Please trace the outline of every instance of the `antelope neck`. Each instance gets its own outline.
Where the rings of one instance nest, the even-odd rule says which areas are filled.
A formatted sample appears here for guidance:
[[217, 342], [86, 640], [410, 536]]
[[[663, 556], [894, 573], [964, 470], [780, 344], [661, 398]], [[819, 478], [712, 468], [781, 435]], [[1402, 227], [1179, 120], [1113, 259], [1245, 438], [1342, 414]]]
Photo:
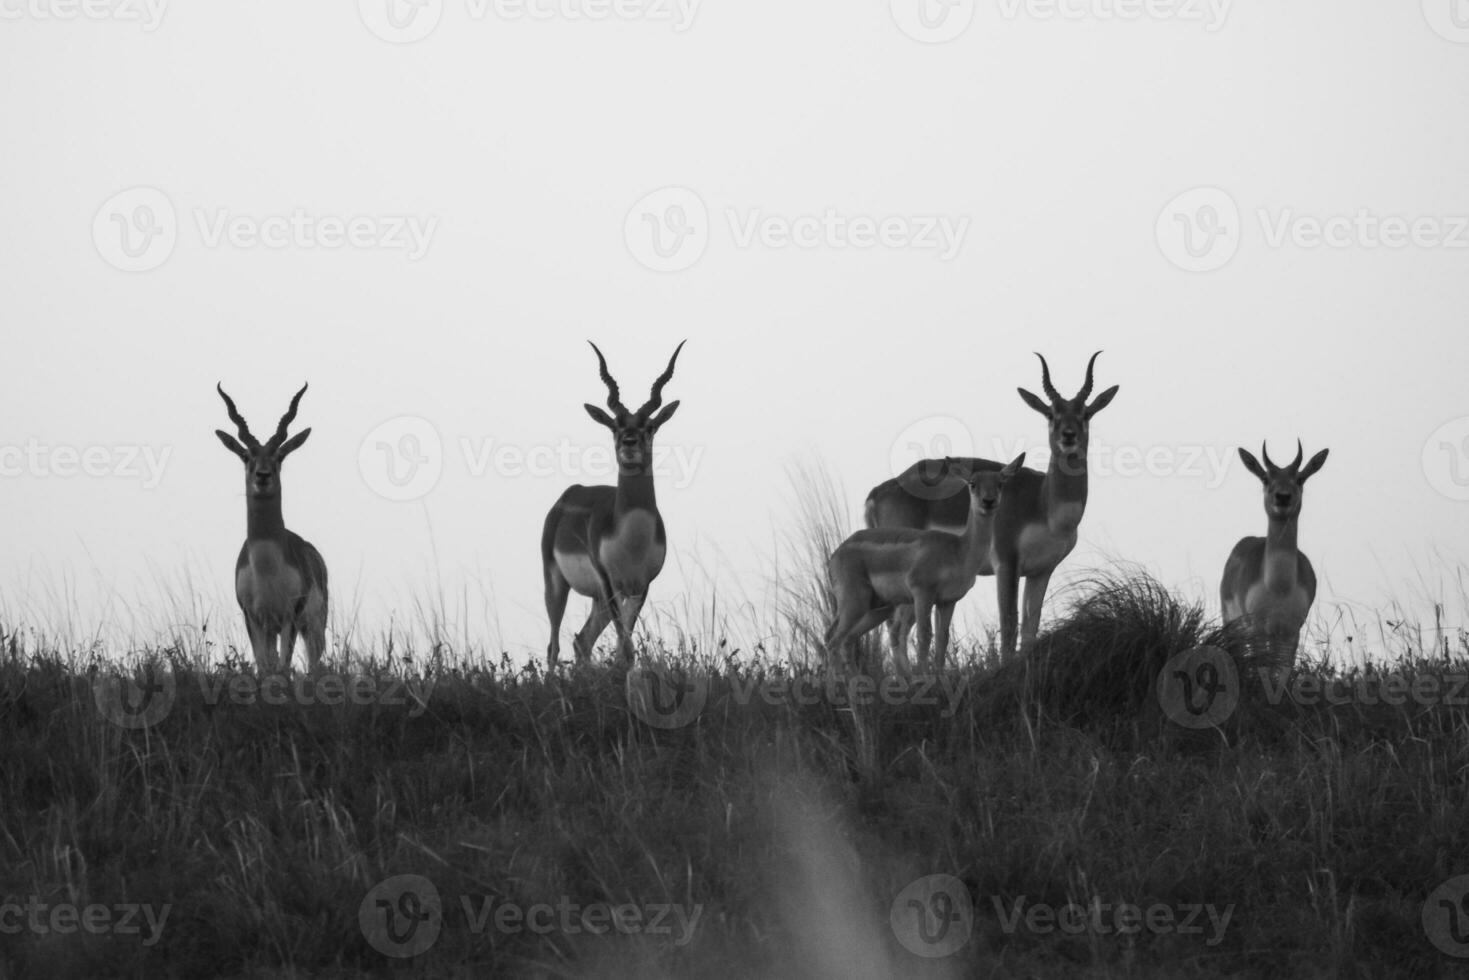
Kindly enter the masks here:
[[268, 498], [249, 496], [247, 506], [247, 539], [252, 540], [278, 540], [284, 538], [286, 531], [282, 514], [281, 498], [279, 494]]
[[1284, 518], [1269, 517], [1265, 545], [1263, 577], [1266, 586], [1274, 591], [1292, 588], [1295, 584], [1297, 576], [1297, 545], [1298, 515]]
[[614, 511], [616, 517], [633, 510], [656, 511], [656, 501], [653, 476], [648, 466], [631, 472], [620, 467]]
[[1064, 464], [1062, 454], [1053, 453], [1044, 480], [1044, 490], [1047, 514], [1056, 515], [1064, 512], [1064, 504], [1076, 505], [1075, 518], [1078, 523], [1086, 504], [1088, 489], [1087, 460], [1084, 454], [1078, 457], [1078, 462], [1074, 464]]
[[963, 538], [964, 542], [964, 564], [966, 572], [976, 571], [984, 565], [985, 551], [982, 531], [986, 518], [980, 511], [971, 493], [969, 514]]

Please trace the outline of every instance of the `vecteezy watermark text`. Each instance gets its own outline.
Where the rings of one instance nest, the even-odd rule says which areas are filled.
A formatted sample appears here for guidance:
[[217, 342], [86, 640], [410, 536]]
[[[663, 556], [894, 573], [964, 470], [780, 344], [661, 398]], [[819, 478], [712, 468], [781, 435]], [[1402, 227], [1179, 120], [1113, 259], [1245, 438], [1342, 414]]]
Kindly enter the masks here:
[[[1367, 207], [1334, 213], [1306, 213], [1293, 207], [1259, 208], [1252, 213], [1262, 242], [1268, 249], [1397, 250], [1407, 249], [1453, 251], [1469, 249], [1469, 214], [1394, 214]], [[1155, 236], [1162, 255], [1175, 266], [1190, 272], [1211, 272], [1229, 264], [1241, 247], [1248, 224], [1233, 196], [1219, 187], [1198, 187], [1181, 193], [1166, 204], [1155, 221]]]
[[[541, 23], [594, 24], [606, 22], [668, 24], [676, 34], [691, 29], [703, 0], [465, 0], [463, 13], [472, 23], [492, 19], [504, 23]], [[445, 0], [358, 0], [359, 15], [365, 27], [381, 40], [396, 44], [409, 44], [425, 39], [437, 29], [445, 10]]]
[[31, 895], [24, 904], [14, 901], [0, 902], [0, 935], [32, 934], [66, 936], [82, 932], [93, 935], [143, 936], [141, 946], [152, 947], [159, 941], [172, 907], [170, 903], [158, 907], [144, 903], [90, 904], [83, 906], [65, 902], [49, 903]]
[[83, 20], [98, 22], [105, 21], [139, 24], [144, 32], [149, 33], [158, 30], [170, 0], [0, 0], [0, 21], [18, 21], [27, 20], [41, 22], [53, 21], [64, 22]]
[[1151, 934], [1203, 935], [1209, 929], [1205, 945], [1213, 947], [1221, 942], [1234, 913], [1234, 903], [1218, 909], [1213, 903], [1189, 903], [1177, 904], [1155, 903], [1144, 905], [1126, 902], [1110, 903], [1095, 900], [1084, 905], [1074, 902], [1059, 906], [1030, 901], [1023, 895], [1006, 904], [999, 896], [991, 896], [991, 903], [1002, 930], [1009, 935], [1017, 932], [1022, 924], [1030, 934], [1041, 935], [1059, 932], [1070, 935]]
[[[673, 945], [681, 947], [690, 943], [703, 911], [703, 904], [578, 902], [565, 894], [554, 900], [525, 904], [488, 897], [463, 895], [458, 902], [463, 928], [472, 934], [595, 935], [617, 934], [671, 937]], [[432, 880], [417, 874], [404, 874], [383, 880], [367, 892], [359, 906], [359, 924], [368, 943], [388, 957], [405, 958], [417, 955], [432, 947], [447, 924], [448, 909]]]
[[[276, 213], [259, 214], [239, 212], [227, 207], [193, 207], [189, 212], [199, 245], [208, 249], [332, 251], [344, 250], [402, 252], [409, 261], [419, 261], [428, 253], [439, 224], [437, 216], [391, 213], [360, 213], [349, 215], [318, 213], [299, 207]], [[126, 272], [146, 272], [165, 263], [177, 246], [182, 231], [178, 212], [169, 196], [157, 188], [139, 186], [120, 191], [103, 203], [93, 217], [92, 240], [100, 256], [113, 267]]]
[[[930, 253], [946, 263], [958, 257], [972, 223], [968, 215], [908, 214], [867, 215], [830, 208], [796, 214], [775, 213], [760, 207], [726, 207], [722, 213], [731, 243], [740, 250], [763, 249], [771, 251], [908, 251]], [[691, 267], [702, 257], [714, 235], [709, 210], [701, 196], [688, 187], [669, 186], [650, 193], [635, 203], [624, 218], [624, 241], [631, 255], [643, 266], [658, 272], [677, 272]]]
[[[419, 416], [397, 416], [376, 426], [361, 442], [358, 454], [359, 472], [370, 489], [388, 500], [406, 501], [422, 499], [435, 488], [445, 469], [446, 457], [453, 457], [434, 423]], [[506, 442], [490, 437], [461, 436], [457, 441], [458, 456], [467, 475], [477, 479], [492, 473], [500, 478], [566, 479], [605, 482], [617, 480], [620, 470], [613, 447], [605, 441], [587, 443], [564, 439], [557, 442], [531, 445]], [[661, 485], [680, 491], [692, 484], [702, 463], [704, 447], [670, 442], [654, 446], [650, 470]]]
[[172, 451], [172, 446], [125, 445], [103, 446], [50, 445], [32, 438], [22, 445], [0, 445], [0, 478], [30, 477], [41, 478], [105, 477], [138, 480], [143, 489], [154, 490], [161, 482]]

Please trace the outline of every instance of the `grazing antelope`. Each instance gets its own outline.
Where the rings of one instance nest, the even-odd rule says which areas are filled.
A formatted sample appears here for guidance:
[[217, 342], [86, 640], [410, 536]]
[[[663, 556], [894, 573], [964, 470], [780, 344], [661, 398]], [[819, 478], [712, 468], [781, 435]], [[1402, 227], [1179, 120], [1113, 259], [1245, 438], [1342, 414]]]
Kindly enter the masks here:
[[[906, 528], [868, 528], [853, 533], [832, 554], [828, 568], [831, 585], [836, 597], [837, 613], [824, 638], [828, 658], [852, 662], [847, 649], [900, 606], [912, 607], [917, 622], [920, 670], [928, 671], [931, 642], [936, 638], [935, 666], [942, 671], [949, 638], [949, 629], [955, 603], [969, 592], [979, 574], [993, 574], [993, 535], [995, 517], [1009, 483], [1023, 464], [1023, 453], [1002, 469], [975, 469], [968, 478], [968, 518], [962, 534]], [[895, 648], [894, 659], [901, 674], [911, 673], [905, 648]]]
[[1289, 467], [1276, 467], [1262, 442], [1263, 465], [1242, 447], [1238, 452], [1246, 468], [1263, 483], [1267, 530], [1265, 537], [1243, 537], [1234, 547], [1227, 560], [1220, 585], [1221, 602], [1225, 624], [1243, 620], [1253, 634], [1269, 643], [1270, 666], [1278, 675], [1288, 673], [1294, 664], [1300, 633], [1316, 591], [1316, 579], [1310, 560], [1296, 545], [1304, 482], [1322, 467], [1330, 451], [1322, 449], [1302, 468], [1303, 450], [1298, 439], [1298, 453]]
[[629, 663], [633, 658], [632, 631], [651, 585], [662, 569], [666, 552], [665, 526], [655, 500], [652, 444], [654, 435], [674, 414], [680, 403], [676, 400], [662, 408], [662, 390], [673, 374], [682, 341], [653, 385], [647, 403], [632, 413], [620, 401], [619, 389], [599, 348], [591, 344], [598, 357], [601, 378], [608, 390], [607, 405], [613, 416], [590, 404], [583, 406], [594, 420], [612, 431], [619, 472], [616, 487], [573, 485], [566, 490], [549, 511], [543, 527], [542, 553], [546, 608], [550, 622], [549, 665], [556, 665], [560, 649], [559, 630], [571, 590], [593, 598], [593, 608], [573, 644], [578, 663], [586, 661], [609, 621], [616, 625], [620, 652]]
[[238, 432], [238, 441], [222, 430], [215, 431], [222, 444], [244, 462], [246, 471], [247, 535], [235, 565], [236, 596], [243, 613], [258, 668], [262, 672], [289, 671], [297, 634], [305, 638], [309, 672], [316, 673], [324, 651], [328, 595], [327, 569], [319, 550], [284, 526], [281, 501], [281, 463], [308, 439], [310, 427], [287, 439], [287, 427], [294, 421], [300, 399], [308, 387], [302, 384], [270, 439], [263, 445], [253, 436], [232, 400], [218, 384], [217, 389]]
[[[1114, 385], [1087, 403], [1093, 387], [1093, 367], [1099, 350], [1088, 362], [1084, 386], [1073, 399], [1064, 399], [1052, 384], [1046, 359], [1039, 353], [1046, 401], [1022, 388], [1017, 389], [1025, 403], [1047, 418], [1050, 461], [1046, 473], [1022, 468], [1010, 483], [994, 520], [994, 568], [980, 573], [996, 575], [1003, 657], [1015, 654], [1020, 578], [1025, 577], [1024, 612], [1020, 633], [1022, 649], [1030, 647], [1036, 636], [1044, 597], [1052, 573], [1074, 548], [1088, 493], [1087, 455], [1090, 419], [1110, 403], [1119, 389]], [[960, 458], [945, 460], [923, 460], [871, 490], [866, 502], [866, 522], [870, 528], [913, 528], [957, 531], [965, 520], [964, 473], [1001, 468], [1001, 464], [986, 459]], [[894, 650], [904, 649], [911, 621], [908, 609], [898, 608], [889, 629]]]

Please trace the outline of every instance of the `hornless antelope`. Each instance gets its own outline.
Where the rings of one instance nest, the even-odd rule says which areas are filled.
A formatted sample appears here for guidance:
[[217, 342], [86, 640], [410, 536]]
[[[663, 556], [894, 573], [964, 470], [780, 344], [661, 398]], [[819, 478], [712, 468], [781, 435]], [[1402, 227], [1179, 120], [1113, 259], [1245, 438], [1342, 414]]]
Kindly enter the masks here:
[[1262, 482], [1268, 534], [1242, 538], [1234, 547], [1226, 563], [1220, 587], [1224, 623], [1243, 619], [1252, 632], [1268, 642], [1272, 670], [1287, 674], [1294, 665], [1300, 632], [1317, 590], [1313, 567], [1296, 542], [1305, 481], [1322, 467], [1330, 451], [1322, 449], [1302, 468], [1303, 450], [1298, 439], [1298, 453], [1288, 467], [1274, 466], [1262, 442], [1263, 465], [1242, 447], [1238, 452], [1246, 468]]
[[583, 406], [592, 418], [612, 431], [619, 470], [617, 487], [573, 485], [566, 490], [549, 511], [543, 528], [542, 549], [545, 600], [551, 631], [547, 662], [554, 667], [560, 654], [559, 630], [571, 589], [594, 600], [592, 610], [573, 643], [578, 662], [585, 662], [609, 622], [615, 623], [620, 652], [629, 663], [633, 658], [632, 631], [651, 585], [663, 566], [666, 550], [665, 526], [655, 502], [652, 443], [654, 435], [673, 415], [680, 403], [676, 400], [662, 408], [662, 390], [673, 374], [682, 341], [653, 385], [648, 401], [636, 412], [629, 412], [620, 400], [619, 389], [600, 350], [592, 343], [598, 358], [601, 377], [609, 392], [607, 402], [613, 416], [590, 404]]
[[[1043, 599], [1052, 573], [1075, 546], [1088, 492], [1087, 456], [1090, 419], [1112, 401], [1119, 386], [1109, 388], [1088, 404], [1093, 385], [1093, 368], [1098, 352], [1088, 361], [1085, 384], [1075, 398], [1065, 400], [1052, 385], [1047, 362], [1040, 354], [1045, 401], [1023, 388], [1017, 389], [1026, 404], [1049, 419], [1050, 462], [1046, 473], [1022, 468], [1010, 482], [994, 521], [994, 569], [980, 574], [996, 574], [1003, 658], [1015, 654], [1020, 576], [1025, 578], [1024, 614], [1020, 640], [1027, 649], [1036, 637]], [[871, 490], [865, 505], [868, 527], [935, 529], [955, 531], [965, 522], [964, 473], [1001, 468], [1001, 463], [974, 457], [945, 460], [923, 460]], [[899, 608], [891, 624], [890, 633], [894, 650], [904, 649], [911, 620], [907, 609]]]
[[319, 550], [285, 527], [282, 515], [280, 474], [282, 461], [305, 442], [311, 431], [310, 427], [287, 439], [287, 430], [308, 387], [304, 384], [291, 401], [271, 438], [262, 446], [250, 431], [232, 400], [218, 384], [217, 389], [238, 432], [239, 441], [220, 429], [215, 431], [222, 444], [244, 462], [246, 471], [247, 537], [238, 556], [235, 573], [236, 596], [244, 615], [257, 666], [263, 674], [289, 669], [298, 632], [305, 638], [309, 671], [316, 673], [324, 651], [328, 595], [327, 570]]
[[[831, 585], [837, 600], [837, 613], [825, 636], [828, 659], [839, 658], [851, 663], [848, 648], [900, 606], [912, 608], [917, 621], [920, 670], [928, 671], [931, 642], [936, 638], [935, 668], [942, 671], [954, 604], [970, 590], [979, 574], [993, 574], [993, 532], [996, 513], [1005, 495], [1007, 485], [1020, 469], [1024, 459], [1023, 453], [1002, 469], [975, 469], [968, 478], [968, 518], [962, 534], [906, 528], [861, 529], [850, 536], [833, 552], [828, 566]], [[894, 648], [895, 664], [904, 676], [911, 672], [905, 648]], [[936, 625], [930, 627], [930, 612]]]

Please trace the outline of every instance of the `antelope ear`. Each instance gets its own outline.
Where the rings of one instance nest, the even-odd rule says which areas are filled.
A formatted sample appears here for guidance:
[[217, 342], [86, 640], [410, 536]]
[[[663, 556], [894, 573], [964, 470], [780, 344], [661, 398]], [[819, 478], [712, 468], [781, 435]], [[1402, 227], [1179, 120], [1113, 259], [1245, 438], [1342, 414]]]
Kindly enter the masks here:
[[597, 406], [587, 403], [584, 407], [593, 420], [606, 427], [615, 431], [615, 422], [607, 413]]
[[283, 444], [276, 455], [277, 460], [283, 460], [302, 445], [313, 430], [309, 427], [292, 437]]
[[1019, 394], [1029, 407], [1045, 416], [1048, 420], [1053, 418], [1053, 410], [1049, 403], [1023, 388], [1016, 388]]
[[1002, 478], [1007, 480], [1013, 477], [1023, 464], [1027, 453], [1023, 452], [1003, 468], [1001, 472]]
[[655, 432], [665, 424], [674, 414], [680, 404], [680, 400], [675, 400], [666, 406], [651, 420], [650, 424], [651, 430]]
[[1322, 466], [1326, 460], [1329, 450], [1322, 450], [1311, 458], [1311, 459], [1302, 470], [1297, 477], [1297, 482], [1303, 484], [1306, 479], [1318, 471]]
[[1238, 452], [1241, 459], [1248, 471], [1258, 478], [1262, 482], [1268, 482], [1269, 478], [1258, 460], [1247, 450], [1240, 448]]
[[1119, 386], [1114, 385], [1097, 396], [1089, 405], [1084, 408], [1084, 418], [1089, 419], [1108, 405], [1118, 392]]
[[247, 464], [249, 460], [249, 454], [239, 442], [227, 433], [221, 430], [215, 430], [216, 435], [225, 447]]

